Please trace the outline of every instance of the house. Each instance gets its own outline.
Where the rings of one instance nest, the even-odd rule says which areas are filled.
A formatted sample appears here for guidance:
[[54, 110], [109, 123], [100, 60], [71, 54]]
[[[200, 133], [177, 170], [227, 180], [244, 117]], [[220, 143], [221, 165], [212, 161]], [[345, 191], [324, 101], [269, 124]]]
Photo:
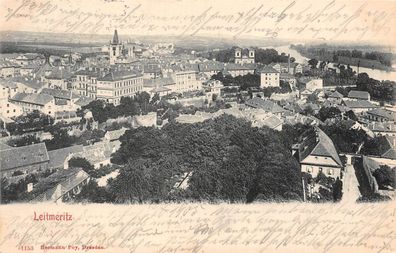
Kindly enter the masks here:
[[65, 90], [71, 88], [72, 78], [73, 75], [69, 69], [62, 66], [63, 67], [58, 67], [53, 69], [49, 75], [45, 76], [45, 82], [49, 88], [55, 88]]
[[23, 114], [23, 110], [22, 110], [21, 106], [14, 104], [8, 101], [8, 99], [0, 99], [0, 116], [4, 117], [5, 118], [10, 119], [14, 117], [17, 117]]
[[208, 61], [206, 62], [200, 63], [198, 64], [199, 72], [204, 73], [211, 77], [212, 76], [221, 72], [224, 70], [224, 63], [215, 61]]
[[370, 122], [367, 126], [367, 128], [373, 132], [376, 136], [396, 136], [396, 125], [392, 122]]
[[143, 91], [143, 79], [141, 74], [132, 70], [126, 71], [112, 71], [103, 77], [97, 78], [97, 99], [102, 99], [109, 103], [116, 105], [120, 104], [121, 97], [126, 96], [135, 96], [139, 92]]
[[366, 116], [369, 120], [381, 122], [386, 122], [390, 121], [391, 122], [395, 122], [396, 120], [396, 112], [389, 110], [381, 108], [375, 108], [377, 109], [369, 110], [366, 112]]
[[352, 100], [344, 99], [341, 104], [349, 108], [355, 113], [360, 113], [369, 111], [369, 110], [377, 108], [378, 107], [367, 100]]
[[343, 97], [343, 96], [340, 92], [336, 91], [332, 92], [332, 93], [328, 95], [328, 100], [330, 100], [330, 101], [338, 103], [342, 101]]
[[68, 166], [65, 165], [68, 161], [68, 157], [73, 154], [80, 152], [84, 149], [82, 145], [75, 145], [69, 147], [48, 151], [49, 161], [48, 169], [54, 170], [63, 169]]
[[153, 95], [157, 94], [161, 97], [173, 93], [171, 92], [176, 92], [176, 81], [174, 77], [170, 76], [171, 77], [165, 77], [153, 79], [144, 79], [143, 82], [143, 91], [149, 92], [150, 96], [155, 96]]
[[29, 197], [32, 198], [31, 202], [52, 202], [59, 203], [66, 202], [73, 199], [74, 196], [80, 193], [83, 186], [87, 184], [90, 180], [90, 175], [80, 168], [71, 168], [66, 170], [60, 170], [56, 172], [45, 178], [35, 185], [33, 186], [33, 190], [29, 193]]
[[227, 72], [233, 77], [239, 76], [243, 76], [249, 74], [254, 74], [257, 67], [257, 65], [253, 63], [238, 64], [236, 63], [226, 63], [224, 67], [224, 71]]
[[43, 88], [40, 93], [41, 94], [45, 94], [53, 96], [57, 105], [66, 105], [70, 107], [69, 109], [72, 110], [76, 109], [74, 105], [74, 101], [75, 103], [80, 97], [72, 92], [73, 91], [56, 89], [47, 88]]
[[158, 65], [160, 64], [145, 64], [143, 68], [144, 72], [143, 73], [143, 78], [146, 79], [151, 79], [160, 78], [162, 75], [162, 71], [160, 66]]
[[28, 113], [33, 111], [36, 110], [40, 111], [45, 114], [52, 116], [54, 115], [57, 110], [57, 106], [56, 106], [54, 97], [50, 95], [46, 94], [26, 93], [18, 93], [13, 96], [13, 97], [9, 99], [9, 101], [15, 104], [20, 106], [24, 112]]
[[319, 89], [323, 89], [323, 79], [311, 79], [313, 80], [309, 80], [306, 84], [306, 89], [312, 91], [318, 90]]
[[296, 78], [292, 75], [288, 73], [280, 73], [280, 80], [285, 82], [289, 83], [289, 84], [291, 88], [296, 87], [297, 82]]
[[[96, 99], [97, 93], [97, 80], [101, 75], [100, 71], [97, 69], [90, 70], [88, 69], [82, 69], [76, 72], [75, 71], [75, 75], [72, 79], [72, 88], [75, 92], [76, 93], [80, 95], [87, 96], [93, 99]], [[102, 74], [106, 74], [106, 72], [102, 72]]]
[[133, 116], [131, 125], [132, 125], [133, 128], [144, 127], [156, 127], [157, 125], [157, 113], [155, 112], [151, 112], [145, 115], [137, 115]]
[[257, 108], [262, 109], [266, 112], [268, 112], [272, 113], [277, 116], [282, 116], [285, 111], [287, 111], [275, 103], [269, 100], [265, 100], [261, 98], [255, 97], [245, 102], [245, 105], [253, 108]]
[[380, 156], [383, 158], [389, 159], [396, 160], [396, 136], [385, 136], [386, 140], [388, 145], [386, 151]]
[[235, 63], [237, 64], [254, 63], [255, 63], [255, 50], [253, 49], [248, 49], [236, 48], [234, 52]]
[[9, 61], [0, 61], [0, 77], [4, 78], [13, 77], [17, 75], [20, 70], [20, 67], [16, 64], [13, 63]]
[[350, 92], [349, 90], [348, 97], [350, 99], [365, 100], [370, 101], [370, 95], [369, 93], [365, 91], [351, 90]]
[[111, 164], [110, 160], [112, 152], [112, 147], [109, 141], [101, 141], [88, 146], [83, 146], [83, 150], [80, 152], [72, 154], [69, 158], [74, 157], [81, 157], [87, 159], [96, 169]]
[[314, 129], [309, 130], [304, 133], [300, 138], [300, 142], [292, 146], [292, 155], [299, 161], [302, 172], [308, 173], [315, 177], [321, 172], [326, 176], [336, 178], [341, 178], [341, 173], [343, 169], [343, 165], [337, 152], [333, 142], [320, 128], [314, 126]]
[[298, 73], [302, 73], [303, 72], [303, 68], [301, 64], [293, 62], [294, 63], [289, 62], [287, 63], [272, 63], [268, 65], [270, 66], [277, 70], [278, 72], [283, 73], [287, 73], [291, 75], [294, 75]]
[[176, 92], [180, 93], [192, 91], [201, 90], [202, 88], [202, 81], [198, 80], [197, 77], [197, 72], [194, 70], [185, 70], [183, 71], [179, 71], [174, 73], [174, 78], [176, 82]]
[[105, 142], [106, 141], [109, 141], [112, 148], [112, 152], [114, 153], [115, 152], [121, 147], [121, 141], [119, 140], [121, 137], [128, 129], [123, 127], [123, 128], [117, 130], [107, 131], [104, 137]]
[[260, 72], [260, 87], [264, 88], [267, 87], [279, 87], [280, 83], [280, 72], [269, 66], [265, 66]]
[[16, 147], [12, 147], [0, 150], [0, 169], [2, 177], [8, 178], [16, 175], [16, 173], [21, 174], [25, 176], [29, 174], [34, 173], [48, 169], [49, 162], [49, 158], [48, 153], [46, 147], [44, 143], [39, 143], [26, 146]]
[[45, 61], [45, 57], [39, 54], [33, 53], [25, 53], [27, 54], [22, 54], [15, 58], [15, 62], [20, 65], [23, 66], [27, 65], [36, 64], [40, 65], [44, 63]]
[[5, 82], [11, 87], [16, 87], [18, 92], [29, 93], [37, 93], [42, 90], [43, 86], [44, 88], [44, 83], [42, 82], [38, 79], [37, 78], [25, 77], [17, 76], [19, 77], [15, 77], [5, 80]]

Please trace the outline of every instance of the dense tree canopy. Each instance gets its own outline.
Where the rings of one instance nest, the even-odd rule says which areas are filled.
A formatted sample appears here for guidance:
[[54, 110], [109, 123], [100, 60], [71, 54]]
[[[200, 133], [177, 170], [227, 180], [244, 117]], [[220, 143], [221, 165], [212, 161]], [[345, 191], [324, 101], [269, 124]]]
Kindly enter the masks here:
[[302, 189], [298, 164], [291, 154], [289, 147], [285, 145], [285, 138], [281, 133], [265, 128], [252, 128], [248, 122], [228, 115], [224, 115], [213, 120], [209, 120], [202, 123], [192, 124], [169, 123], [160, 130], [153, 128], [140, 128], [128, 131], [121, 139], [121, 148], [113, 155], [112, 162], [123, 165], [120, 176], [110, 182], [109, 189], [117, 202], [133, 202], [160, 201], [172, 197], [173, 187], [177, 179], [186, 173], [191, 173], [187, 190], [178, 190], [179, 198], [206, 201], [213, 201], [224, 200], [234, 202], [250, 202], [255, 200], [258, 195], [263, 196], [267, 200], [280, 200], [301, 199]]
[[145, 114], [156, 109], [154, 105], [158, 102], [158, 98], [154, 97], [150, 102], [150, 95], [146, 92], [139, 92], [136, 96], [132, 97], [122, 97], [119, 105], [115, 106], [102, 100], [95, 100], [85, 106], [83, 106], [79, 114], [86, 109], [90, 110], [92, 112], [94, 119], [100, 123], [104, 122], [109, 119], [114, 118], [121, 116], [132, 116], [136, 115]]
[[393, 91], [395, 90], [396, 86], [396, 82], [392, 81], [379, 81], [369, 77], [368, 74], [364, 73], [360, 73], [357, 78], [357, 83], [356, 81], [357, 89], [357, 90], [366, 91], [368, 92], [373, 99], [384, 101], [393, 101]]

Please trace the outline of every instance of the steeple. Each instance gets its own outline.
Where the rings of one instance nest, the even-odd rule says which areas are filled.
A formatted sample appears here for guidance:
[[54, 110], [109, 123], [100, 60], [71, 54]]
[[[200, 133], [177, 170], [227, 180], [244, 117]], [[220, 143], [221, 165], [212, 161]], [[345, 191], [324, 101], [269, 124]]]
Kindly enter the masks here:
[[117, 29], [115, 29], [112, 41], [111, 43], [114, 44], [119, 44], [118, 33], [117, 34]]

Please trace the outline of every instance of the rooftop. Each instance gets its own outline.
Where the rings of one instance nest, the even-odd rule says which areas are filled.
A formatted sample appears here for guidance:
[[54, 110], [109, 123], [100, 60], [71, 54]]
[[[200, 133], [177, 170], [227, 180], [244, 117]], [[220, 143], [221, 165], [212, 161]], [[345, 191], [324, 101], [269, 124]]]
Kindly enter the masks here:
[[365, 91], [352, 90], [348, 93], [348, 97], [350, 98], [354, 98], [359, 99], [368, 100], [370, 99], [370, 95], [369, 93]]
[[50, 95], [46, 94], [28, 93], [16, 93], [10, 100], [14, 101], [27, 103], [40, 105], [44, 106], [45, 105], [55, 99], [54, 98], [54, 97]]
[[26, 146], [16, 147], [11, 147], [7, 149], [0, 150], [0, 158], [1, 170], [17, 169], [17, 168], [30, 165], [32, 164], [41, 163], [49, 161], [49, 158], [46, 147], [44, 143], [37, 143], [39, 144], [34, 144]]

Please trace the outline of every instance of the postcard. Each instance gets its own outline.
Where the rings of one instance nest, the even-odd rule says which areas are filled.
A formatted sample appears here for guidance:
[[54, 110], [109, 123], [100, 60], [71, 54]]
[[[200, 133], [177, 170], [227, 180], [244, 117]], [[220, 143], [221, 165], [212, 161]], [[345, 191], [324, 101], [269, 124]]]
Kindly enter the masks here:
[[109, 253], [156, 252], [161, 253], [266, 252], [320, 252], [324, 253], [363, 252], [387, 253], [396, 252], [396, 27], [396, 0], [274, 0], [161, 0], [0, 0], [0, 253], [39, 252], [71, 253], [76, 252]]

